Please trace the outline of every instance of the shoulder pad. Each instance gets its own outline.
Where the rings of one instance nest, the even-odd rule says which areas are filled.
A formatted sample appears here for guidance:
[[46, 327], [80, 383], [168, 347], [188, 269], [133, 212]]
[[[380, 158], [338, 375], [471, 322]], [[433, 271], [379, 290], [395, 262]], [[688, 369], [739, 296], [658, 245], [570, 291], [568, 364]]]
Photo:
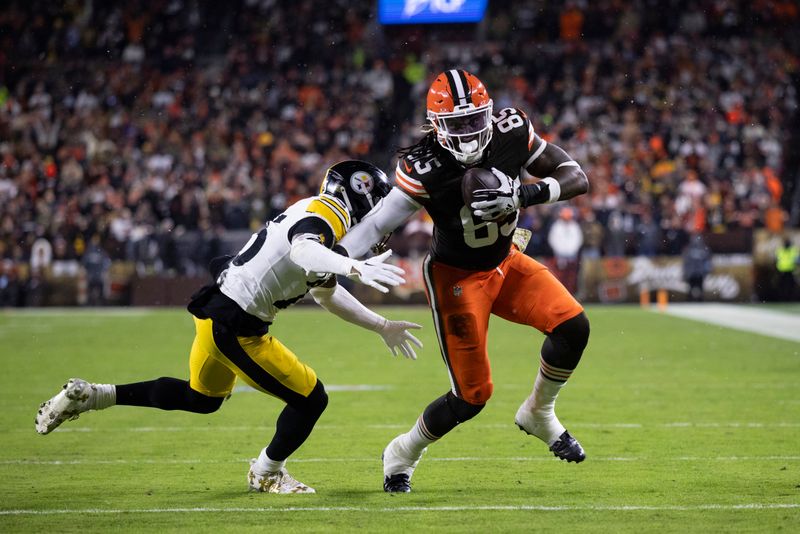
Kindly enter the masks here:
[[351, 223], [350, 216], [347, 210], [334, 199], [326, 196], [319, 196], [313, 198], [306, 207], [306, 212], [316, 214], [327, 222], [331, 227], [334, 233], [336, 240], [340, 240], [349, 229]]

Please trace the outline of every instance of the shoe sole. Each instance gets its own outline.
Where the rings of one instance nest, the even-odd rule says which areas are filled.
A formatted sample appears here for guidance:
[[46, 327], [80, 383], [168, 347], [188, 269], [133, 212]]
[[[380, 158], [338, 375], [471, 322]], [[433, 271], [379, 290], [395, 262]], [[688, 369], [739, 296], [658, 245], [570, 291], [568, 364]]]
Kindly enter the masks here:
[[76, 410], [68, 410], [70, 402], [86, 401], [89, 395], [87, 389], [90, 385], [89, 383], [79, 379], [71, 379], [62, 386], [62, 390], [52, 398], [40, 405], [35, 420], [36, 429], [39, 434], [45, 435], [51, 432], [67, 420], [73, 420], [78, 418], [81, 412]]

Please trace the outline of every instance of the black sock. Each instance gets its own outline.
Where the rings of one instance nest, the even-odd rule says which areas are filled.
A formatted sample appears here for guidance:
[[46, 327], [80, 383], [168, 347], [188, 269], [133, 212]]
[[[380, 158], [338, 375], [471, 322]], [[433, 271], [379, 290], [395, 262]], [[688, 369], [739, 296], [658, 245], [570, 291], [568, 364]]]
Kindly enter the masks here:
[[428, 405], [422, 415], [424, 425], [430, 433], [438, 438], [442, 437], [460, 423], [469, 420], [482, 410], [484, 405], [473, 405], [455, 396], [451, 391], [434, 400]]
[[167, 377], [162, 377], [155, 380], [120, 385], [116, 385], [116, 405], [124, 405], [150, 407], [166, 410], [180, 410], [197, 413], [210, 413], [216, 411], [222, 403], [224, 398], [207, 396], [191, 389], [188, 381]]
[[267, 456], [273, 461], [283, 461], [302, 445], [310, 434], [319, 418], [327, 405], [328, 399], [323, 384], [319, 380], [314, 389], [303, 402], [292, 405], [287, 404], [280, 414], [276, 423], [276, 431], [267, 449]]

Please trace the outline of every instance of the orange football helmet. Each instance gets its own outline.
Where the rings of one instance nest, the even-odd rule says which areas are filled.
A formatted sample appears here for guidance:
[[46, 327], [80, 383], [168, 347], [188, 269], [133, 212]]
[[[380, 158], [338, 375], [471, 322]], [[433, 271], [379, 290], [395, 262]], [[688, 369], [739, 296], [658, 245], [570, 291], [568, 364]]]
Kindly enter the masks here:
[[458, 161], [465, 164], [473, 164], [480, 160], [492, 137], [492, 109], [493, 103], [483, 83], [473, 74], [461, 69], [452, 69], [439, 74], [431, 85], [427, 95], [427, 117], [436, 132], [438, 142], [446, 149], [451, 152]]

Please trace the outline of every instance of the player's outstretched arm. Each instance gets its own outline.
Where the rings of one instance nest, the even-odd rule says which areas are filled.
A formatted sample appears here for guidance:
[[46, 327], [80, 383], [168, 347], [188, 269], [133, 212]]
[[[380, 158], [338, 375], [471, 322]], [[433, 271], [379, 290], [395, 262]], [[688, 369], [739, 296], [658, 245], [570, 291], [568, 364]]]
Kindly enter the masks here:
[[347, 252], [350, 257], [355, 258], [363, 256], [372, 246], [380, 241], [384, 235], [392, 231], [407, 220], [422, 207], [395, 186], [380, 202], [361, 222], [348, 231], [339, 243]]
[[347, 321], [379, 334], [394, 356], [401, 354], [407, 358], [416, 359], [416, 353], [412, 345], [422, 348], [422, 343], [408, 331], [412, 329], [421, 329], [420, 325], [404, 321], [391, 321], [367, 308], [361, 303], [344, 288], [337, 284], [332, 287], [321, 286], [311, 289], [311, 295], [318, 304], [332, 313]]
[[402, 276], [406, 272], [401, 268], [385, 262], [391, 254], [391, 249], [378, 256], [361, 261], [343, 256], [332, 251], [313, 239], [295, 238], [292, 243], [290, 258], [293, 262], [308, 272], [337, 274], [346, 276], [385, 293], [389, 290], [387, 286], [396, 286], [405, 282]]

